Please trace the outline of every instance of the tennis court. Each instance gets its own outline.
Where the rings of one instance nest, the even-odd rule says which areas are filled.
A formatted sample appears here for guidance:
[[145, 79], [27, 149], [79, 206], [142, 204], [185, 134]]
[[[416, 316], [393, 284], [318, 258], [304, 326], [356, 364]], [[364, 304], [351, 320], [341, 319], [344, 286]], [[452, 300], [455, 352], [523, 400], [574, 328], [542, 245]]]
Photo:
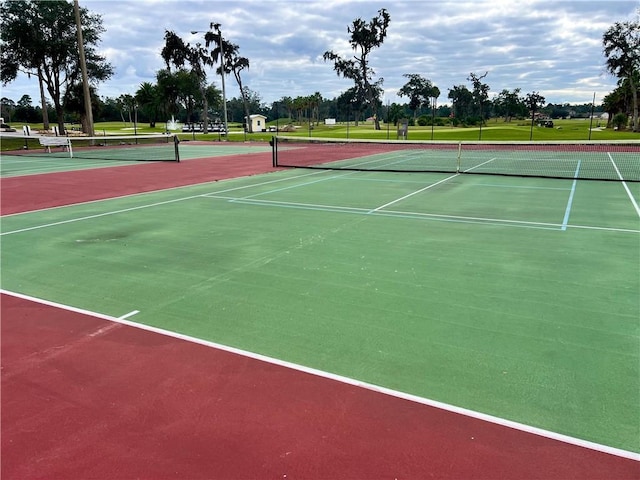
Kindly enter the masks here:
[[67, 140], [72, 147], [50, 147], [46, 149], [39, 144], [39, 137], [18, 137], [17, 136], [0, 136], [0, 142], [18, 142], [19, 148], [4, 152], [0, 168], [0, 178], [99, 168], [110, 168], [116, 165], [123, 166], [140, 164], [142, 162], [171, 162], [270, 151], [268, 147], [228, 143], [211, 146], [210, 142], [185, 141], [180, 145], [179, 154], [174, 142], [176, 137], [161, 135], [131, 136], [77, 137], [59, 137], [63, 140]]
[[636, 461], [640, 448], [640, 275], [640, 183], [531, 178], [451, 173], [422, 173], [293, 169], [6, 216], [2, 218], [2, 290], [162, 329], [428, 401], [475, 412], [594, 444]]

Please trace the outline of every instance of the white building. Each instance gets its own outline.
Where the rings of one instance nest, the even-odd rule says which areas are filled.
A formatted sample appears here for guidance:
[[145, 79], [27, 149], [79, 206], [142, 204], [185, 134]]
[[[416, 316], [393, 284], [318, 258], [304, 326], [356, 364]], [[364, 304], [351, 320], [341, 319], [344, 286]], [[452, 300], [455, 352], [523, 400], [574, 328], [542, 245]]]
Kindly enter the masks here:
[[254, 114], [249, 116], [249, 119], [251, 127], [250, 131], [255, 132], [259, 132], [266, 131], [266, 116], [259, 114]]

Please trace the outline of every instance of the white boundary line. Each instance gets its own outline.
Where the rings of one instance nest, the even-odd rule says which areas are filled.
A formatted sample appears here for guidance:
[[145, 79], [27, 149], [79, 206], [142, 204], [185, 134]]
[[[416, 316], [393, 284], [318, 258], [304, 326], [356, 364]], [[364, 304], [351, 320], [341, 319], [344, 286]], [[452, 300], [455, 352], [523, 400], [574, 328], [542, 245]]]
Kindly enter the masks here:
[[390, 396], [406, 400], [502, 426], [565, 443], [633, 460], [640, 462], [640, 453], [632, 452], [565, 435], [486, 414], [391, 389], [335, 374], [232, 347], [147, 325], [137, 323], [126, 320], [133, 312], [117, 318], [107, 315], [53, 302], [23, 294], [0, 289], [0, 293], [41, 304], [98, 318], [170, 337], [232, 353], [260, 361], [343, 383]]
[[[563, 224], [536, 222], [517, 220], [460, 216], [406, 211], [386, 210], [380, 210], [384, 205], [372, 210], [367, 208], [290, 202], [263, 200], [252, 198], [262, 194], [243, 197], [224, 196], [219, 194], [251, 187], [243, 186], [226, 189], [216, 192], [206, 193], [159, 202], [86, 216], [69, 219], [10, 231], [0, 232], [0, 237], [30, 231], [112, 215], [188, 200], [200, 198], [221, 199], [233, 203], [314, 210], [333, 212], [345, 212], [370, 215], [395, 216], [406, 218], [425, 219], [465, 223], [472, 223], [507, 226], [515, 226], [525, 228], [556, 230], [562, 229]], [[569, 228], [628, 233], [640, 233], [640, 230], [598, 226], [576, 225], [565, 225]], [[434, 184], [408, 195], [410, 196], [437, 184]], [[396, 203], [399, 199], [389, 204]]]
[[575, 192], [576, 190], [577, 182], [579, 171], [581, 164], [581, 160], [579, 160], [575, 171], [574, 178], [571, 189], [565, 212], [561, 229], [562, 231], [566, 231], [568, 224]]
[[[225, 189], [215, 192], [194, 195], [148, 204], [140, 205], [133, 207], [91, 215], [64, 220], [47, 224], [34, 226], [16, 230], [4, 232], [0, 232], [0, 236], [8, 235], [70, 223], [128, 212], [188, 200], [205, 197], [215, 194], [230, 192], [263, 185], [280, 182], [292, 179], [325, 173], [323, 170], [317, 172], [309, 173], [293, 177], [289, 177], [236, 187]], [[31, 213], [43, 211], [44, 210], [37, 210], [12, 215], [27, 215]], [[81, 204], [76, 204], [72, 205], [59, 207], [52, 207], [52, 209], [74, 206]], [[98, 200], [86, 203], [91, 203], [106, 200]], [[129, 196], [124, 196], [119, 198], [126, 198]], [[157, 191], [146, 193], [157, 193]], [[139, 193], [132, 196], [140, 195]], [[5, 216], [0, 217], [5, 219]]]
[[[197, 184], [182, 185], [163, 189], [127, 194], [114, 197], [105, 198], [49, 207], [2, 215], [0, 218], [7, 218], [35, 213], [61, 209], [71, 208], [84, 205], [91, 205], [97, 203], [108, 202], [114, 200], [125, 199], [143, 196], [147, 196], [163, 192], [202, 187], [208, 185], [218, 185], [247, 177], [239, 177], [237, 178], [229, 178], [209, 181]], [[249, 188], [253, 186], [260, 186], [266, 184], [304, 177], [312, 175], [318, 175], [327, 171], [315, 171], [315, 172], [292, 176], [284, 178], [247, 185], [231, 189], [222, 190], [222, 192], [231, 191], [237, 189]], [[268, 172], [260, 175], [266, 175], [277, 172]], [[154, 163], [150, 161], [148, 164]]]
[[[256, 199], [248, 197], [237, 197], [211, 194], [207, 194], [202, 197], [214, 199], [225, 200], [231, 203], [235, 203], [259, 206], [267, 206], [335, 212], [396, 217], [478, 224], [552, 230], [561, 230], [562, 224], [480, 217], [474, 217], [427, 213], [411, 211], [390, 210], [376, 211], [367, 208], [320, 204], [310, 204], [306, 203]], [[639, 234], [640, 230], [626, 229], [610, 227], [579, 225], [566, 225], [569, 228]]]
[[628, 196], [635, 209], [635, 210], [640, 218], [640, 208], [628, 187], [626, 182], [622, 180], [623, 178], [610, 152], [606, 152], [618, 176], [622, 182], [622, 184], [627, 193]]
[[[561, 224], [499, 219], [470, 217], [414, 212], [406, 212], [382, 209], [399, 201], [426, 190], [457, 176], [456, 174], [374, 209], [328, 205], [319, 205], [261, 200], [253, 200], [253, 198], [276, 191], [304, 186], [326, 180], [341, 179], [352, 174], [351, 172], [340, 175], [334, 175], [318, 180], [242, 197], [228, 197], [220, 194], [311, 176], [326, 174], [325, 170], [308, 173], [235, 187], [153, 203], [92, 215], [80, 217], [9, 231], [0, 232], [0, 236], [8, 235], [112, 215], [188, 200], [200, 198], [214, 198], [225, 199], [232, 202], [260, 205], [268, 205], [315, 210], [336, 211], [384, 215], [393, 215], [411, 218], [423, 218], [459, 222], [478, 223], [536, 228], [564, 230], [568, 228], [586, 229], [630, 233], [640, 233], [640, 230], [609, 227]], [[157, 191], [139, 193], [108, 199], [103, 199], [6, 215], [1, 218], [30, 214], [50, 210], [73, 207], [77, 206], [158, 193]], [[175, 187], [167, 190], [176, 190], [226, 182], [235, 179], [227, 179], [216, 182], [206, 182], [202, 184]], [[625, 182], [622, 182], [639, 216], [640, 210]]]

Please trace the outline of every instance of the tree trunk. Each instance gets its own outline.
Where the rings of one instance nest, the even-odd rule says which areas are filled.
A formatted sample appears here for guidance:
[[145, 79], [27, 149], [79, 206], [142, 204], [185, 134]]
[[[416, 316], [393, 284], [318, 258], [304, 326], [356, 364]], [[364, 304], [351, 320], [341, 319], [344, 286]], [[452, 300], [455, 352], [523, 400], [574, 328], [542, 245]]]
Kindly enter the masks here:
[[634, 132], [640, 132], [639, 119], [638, 92], [634, 81], [633, 76], [629, 76], [629, 81], [631, 89], [632, 95], [633, 120], [632, 128]]
[[615, 111], [611, 110], [612, 111], [607, 111], [607, 113], [608, 115], [606, 128], [611, 128], [614, 115], [615, 115]]
[[247, 132], [249, 133], [253, 133], [252, 124], [250, 117], [249, 109], [248, 104], [246, 100], [244, 94], [243, 96], [243, 103], [247, 125]]
[[58, 120], [58, 134], [62, 136], [66, 134], [65, 130], [64, 121], [64, 111], [63, 107], [58, 103], [60, 102], [53, 102], [57, 104], [55, 104], [55, 108]]
[[247, 125], [246, 131], [249, 133], [253, 133], [248, 103], [244, 90], [241, 79], [238, 73], [234, 71], [234, 75], [236, 79], [239, 86], [240, 91], [243, 103], [243, 109], [244, 107], [246, 125]]
[[202, 90], [203, 100], [203, 113], [202, 117], [203, 125], [203, 133], [206, 134], [208, 133], [208, 126], [209, 128], [208, 122], [208, 101], [206, 96], [206, 92], [203, 88]]
[[88, 132], [89, 125], [88, 118], [86, 114], [87, 113], [82, 112], [80, 115], [81, 131], [84, 132]]
[[48, 115], [48, 111], [42, 78], [40, 69], [38, 69], [38, 80], [40, 92], [42, 109], [43, 125], [43, 129], [49, 131], [50, 127]]

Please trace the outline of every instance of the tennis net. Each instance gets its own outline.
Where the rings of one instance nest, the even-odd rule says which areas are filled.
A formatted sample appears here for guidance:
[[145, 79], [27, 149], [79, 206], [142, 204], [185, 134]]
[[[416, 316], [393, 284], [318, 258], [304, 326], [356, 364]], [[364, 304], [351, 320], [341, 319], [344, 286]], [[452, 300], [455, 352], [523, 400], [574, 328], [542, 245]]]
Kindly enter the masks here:
[[34, 157], [41, 157], [45, 155], [49, 158], [72, 158], [96, 160], [145, 161], [180, 161], [178, 136], [163, 134], [155, 135], [137, 135], [88, 137], [80, 136], [75, 137], [55, 136], [13, 136], [5, 135], [0, 138], [3, 155], [18, 155]]
[[294, 167], [345, 170], [406, 172], [428, 172], [522, 176], [575, 179], [604, 180], [640, 182], [640, 141], [587, 141], [525, 142], [422, 141], [338, 139], [276, 136], [273, 140], [273, 164], [277, 167]]

